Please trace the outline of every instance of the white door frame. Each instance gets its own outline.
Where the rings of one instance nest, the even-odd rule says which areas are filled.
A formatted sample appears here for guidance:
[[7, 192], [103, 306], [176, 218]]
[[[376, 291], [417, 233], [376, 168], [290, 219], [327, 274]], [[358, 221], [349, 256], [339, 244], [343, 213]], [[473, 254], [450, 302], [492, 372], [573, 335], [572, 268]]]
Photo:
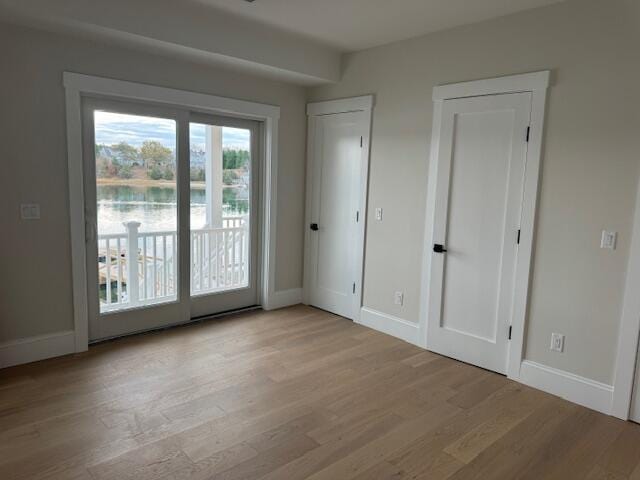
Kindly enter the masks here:
[[360, 204], [356, 251], [360, 254], [356, 260], [356, 270], [357, 274], [352, 316], [355, 322], [359, 322], [362, 303], [364, 272], [364, 260], [367, 208], [369, 168], [371, 128], [374, 99], [373, 94], [355, 97], [310, 103], [307, 106], [308, 125], [307, 148], [306, 177], [305, 234], [303, 293], [303, 303], [309, 304], [310, 288], [311, 257], [309, 248], [310, 242], [310, 234], [309, 225], [312, 221], [311, 212], [311, 197], [313, 177], [314, 151], [313, 144], [314, 138], [313, 118], [318, 116], [353, 112], [365, 112], [367, 127], [363, 135], [362, 156], [360, 178]]
[[[422, 285], [428, 286], [432, 255], [431, 245], [436, 241], [433, 237], [433, 224], [435, 216], [435, 199], [438, 165], [439, 143], [442, 119], [443, 101], [449, 99], [513, 93], [531, 92], [532, 99], [529, 141], [526, 160], [521, 219], [521, 234], [516, 263], [516, 270], [513, 297], [512, 329], [507, 358], [507, 376], [515, 380], [519, 379], [523, 353], [535, 225], [535, 220], [544, 129], [545, 108], [550, 76], [550, 71], [536, 72], [446, 85], [434, 87], [433, 92], [434, 109], [427, 196], [422, 274]], [[422, 345], [426, 347], [427, 341], [428, 308], [430, 300], [430, 290], [428, 287], [421, 301], [420, 310]]]
[[76, 353], [88, 349], [88, 312], [84, 205], [82, 123], [82, 96], [87, 95], [98, 95], [121, 100], [132, 100], [179, 107], [212, 114], [234, 116], [257, 120], [264, 123], [261, 154], [261, 164], [262, 266], [259, 288], [259, 300], [265, 309], [277, 306], [275, 284], [276, 215], [277, 197], [278, 124], [281, 107], [174, 89], [75, 73], [63, 72], [63, 83], [65, 88], [70, 222], [73, 289], [73, 310]]
[[629, 419], [631, 403], [633, 398], [636, 362], [638, 351], [640, 324], [640, 183], [637, 192], [632, 234], [628, 260], [625, 288], [619, 333], [611, 411], [612, 415], [625, 420]]

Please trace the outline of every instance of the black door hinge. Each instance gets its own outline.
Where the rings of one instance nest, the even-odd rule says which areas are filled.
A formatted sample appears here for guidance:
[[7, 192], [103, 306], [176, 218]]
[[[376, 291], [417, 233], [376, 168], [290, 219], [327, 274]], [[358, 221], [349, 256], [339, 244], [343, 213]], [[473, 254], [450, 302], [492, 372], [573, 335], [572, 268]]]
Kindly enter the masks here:
[[357, 211], [356, 214], [356, 223], [359, 222], [359, 211]]
[[355, 294], [356, 290], [356, 284], [354, 281], [352, 288], [352, 293]]
[[526, 142], [529, 142], [530, 134], [530, 126], [528, 126], [526, 132]]
[[517, 242], [518, 246], [520, 243], [521, 231], [522, 230], [518, 229], [517, 234]]
[[508, 340], [511, 340], [512, 336], [512, 326], [509, 326], [508, 336]]
[[363, 146], [363, 136], [361, 136], [360, 139], [360, 148], [364, 147]]

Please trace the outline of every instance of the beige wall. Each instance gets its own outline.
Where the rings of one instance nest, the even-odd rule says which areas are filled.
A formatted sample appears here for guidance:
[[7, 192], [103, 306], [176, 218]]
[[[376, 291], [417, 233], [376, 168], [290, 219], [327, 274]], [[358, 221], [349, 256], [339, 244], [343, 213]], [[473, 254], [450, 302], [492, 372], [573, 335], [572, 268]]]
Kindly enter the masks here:
[[[93, 43], [85, 40], [0, 24], [0, 185], [2, 201], [0, 205], [0, 342], [72, 328], [72, 307], [64, 97], [62, 74], [64, 70], [159, 85], [279, 105], [281, 109], [279, 149], [279, 195], [278, 204], [276, 289], [281, 290], [301, 287], [302, 270], [305, 131], [305, 92], [303, 88], [165, 57]], [[28, 222], [19, 220], [19, 203], [41, 203], [42, 217], [40, 221]]]
[[[612, 383], [626, 262], [639, 165], [637, 149], [640, 124], [638, 117], [640, 68], [637, 45], [631, 41], [631, 29], [619, 1], [577, 0], [351, 54], [345, 57], [343, 79], [339, 84], [311, 89], [312, 101], [372, 93], [376, 95], [373, 124], [364, 301], [365, 306], [415, 322], [418, 318], [420, 298], [426, 287], [419, 284], [432, 112], [431, 92], [434, 85], [552, 68], [553, 80], [548, 106], [546, 147], [544, 155], [526, 350], [526, 358], [606, 383]], [[605, 228], [620, 232], [617, 251], [599, 250], [600, 232]], [[562, 355], [548, 349], [552, 331], [566, 334], [566, 349]], [[406, 292], [403, 308], [393, 304], [393, 293], [398, 290]], [[385, 209], [384, 222], [376, 222], [371, 215], [376, 206]]]
[[[280, 154], [276, 288], [280, 290], [301, 287], [304, 181], [305, 101], [375, 93], [364, 304], [368, 307], [417, 322], [420, 298], [426, 287], [419, 284], [432, 112], [431, 89], [438, 84], [552, 68], [554, 75], [549, 101], [526, 354], [529, 359], [607, 383], [612, 382], [621, 300], [639, 162], [636, 146], [640, 123], [637, 115], [639, 71], [637, 37], [631, 36], [630, 11], [621, 7], [636, 5], [630, 0], [572, 0], [565, 3], [352, 54], [345, 56], [343, 81], [335, 85], [308, 90], [238, 73], [70, 37], [0, 24], [0, 148], [2, 201], [0, 205], [0, 342], [72, 328], [68, 201], [62, 72], [68, 70], [281, 105]], [[43, 219], [37, 222], [20, 222], [18, 208], [21, 202], [40, 202]], [[598, 249], [600, 231], [605, 228], [620, 231], [618, 250], [611, 252]], [[547, 350], [551, 331], [566, 334], [566, 353], [553, 353]], [[370, 217], [375, 207], [385, 208], [384, 222], [376, 222]], [[393, 292], [405, 291], [404, 307], [393, 304]]]

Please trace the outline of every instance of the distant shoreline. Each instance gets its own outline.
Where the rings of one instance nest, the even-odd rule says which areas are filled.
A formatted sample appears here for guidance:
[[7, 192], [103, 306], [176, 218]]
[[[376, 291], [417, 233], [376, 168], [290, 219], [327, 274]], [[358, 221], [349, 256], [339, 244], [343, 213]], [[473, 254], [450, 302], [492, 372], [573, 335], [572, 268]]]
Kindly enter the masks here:
[[[136, 178], [127, 179], [115, 178], [96, 178], [96, 185], [113, 186], [149, 187], [176, 188], [176, 182], [167, 180], [136, 179]], [[205, 182], [199, 181], [193, 181], [189, 183], [192, 189], [205, 189], [206, 187]]]

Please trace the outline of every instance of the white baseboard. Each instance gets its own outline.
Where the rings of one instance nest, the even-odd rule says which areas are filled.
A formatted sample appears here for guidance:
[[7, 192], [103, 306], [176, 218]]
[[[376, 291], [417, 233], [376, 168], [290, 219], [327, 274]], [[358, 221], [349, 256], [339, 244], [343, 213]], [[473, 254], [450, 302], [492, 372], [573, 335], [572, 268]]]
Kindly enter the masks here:
[[420, 346], [420, 329], [418, 324], [375, 310], [363, 306], [360, 312], [360, 318], [355, 320], [358, 323], [371, 328], [401, 339], [415, 345]]
[[274, 292], [274, 293], [265, 305], [263, 306], [265, 310], [272, 310], [286, 307], [302, 303], [302, 288], [294, 288], [296, 289], [283, 290]]
[[[614, 387], [606, 384], [527, 360], [523, 360], [518, 380], [522, 383], [608, 415], [611, 414]], [[75, 334], [73, 330], [65, 331], [20, 339], [0, 344], [0, 368], [23, 364], [63, 355], [75, 353]], [[420, 346], [420, 329], [418, 324], [371, 309], [363, 307], [356, 322], [416, 345]], [[298, 304], [302, 302], [302, 288], [276, 292], [269, 306], [270, 310]]]
[[28, 363], [62, 355], [70, 354], [75, 352], [75, 332], [70, 330], [20, 339], [0, 344], [0, 368], [10, 367], [16, 365]]
[[614, 390], [613, 386], [605, 384], [561, 370], [556, 369], [530, 361], [524, 360], [521, 365], [519, 381], [534, 388], [547, 392], [591, 409], [610, 415]]

